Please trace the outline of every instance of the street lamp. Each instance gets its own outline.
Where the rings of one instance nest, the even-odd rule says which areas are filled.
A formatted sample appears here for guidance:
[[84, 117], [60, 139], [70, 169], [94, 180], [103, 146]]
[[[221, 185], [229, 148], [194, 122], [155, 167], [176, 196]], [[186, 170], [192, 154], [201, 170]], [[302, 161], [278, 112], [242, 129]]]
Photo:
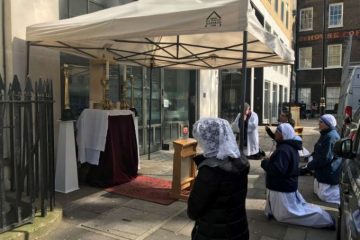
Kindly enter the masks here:
[[322, 63], [321, 80], [320, 78], [321, 84], [321, 89], [320, 108], [320, 115], [323, 115], [325, 112], [326, 103], [325, 100], [325, 58], [326, 54], [325, 53], [326, 48], [325, 46], [326, 36], [325, 32], [326, 26], [326, 17], [327, 1], [325, 0], [323, 2], [323, 20], [322, 39]]

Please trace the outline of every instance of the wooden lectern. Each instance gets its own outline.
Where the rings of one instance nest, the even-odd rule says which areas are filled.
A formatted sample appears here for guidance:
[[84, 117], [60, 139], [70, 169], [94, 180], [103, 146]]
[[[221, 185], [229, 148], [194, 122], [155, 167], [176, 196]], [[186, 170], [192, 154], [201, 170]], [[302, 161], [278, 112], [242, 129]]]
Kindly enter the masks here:
[[173, 165], [173, 169], [172, 188], [170, 194], [172, 198], [187, 200], [189, 191], [190, 190], [195, 178], [196, 169], [196, 165], [192, 159], [196, 154], [196, 150], [197, 142], [195, 139], [188, 138], [186, 139], [179, 139], [173, 142], [174, 150]]
[[295, 124], [294, 129], [296, 134], [302, 138], [303, 128], [300, 124], [300, 107], [295, 106], [291, 106], [291, 111], [292, 117], [295, 122]]

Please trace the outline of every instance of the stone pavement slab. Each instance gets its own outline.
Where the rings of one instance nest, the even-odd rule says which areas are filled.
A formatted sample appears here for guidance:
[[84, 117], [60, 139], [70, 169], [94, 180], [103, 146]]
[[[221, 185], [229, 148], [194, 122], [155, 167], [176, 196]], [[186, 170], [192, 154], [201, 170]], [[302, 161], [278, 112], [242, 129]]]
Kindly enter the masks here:
[[[90, 189], [82, 185], [79, 191], [88, 190], [90, 194], [82, 196], [78, 193], [58, 194], [63, 202], [64, 215], [62, 224], [56, 230], [43, 239], [55, 240], [66, 239], [88, 239], [107, 240], [111, 239], [130, 240], [189, 240], [194, 223], [186, 216], [186, 202], [178, 201], [166, 206], [130, 198], [115, 194], [107, 193], [101, 189]], [[280, 223], [274, 220], [268, 220], [264, 214], [266, 192], [264, 171], [260, 167], [261, 161], [250, 160], [251, 167], [249, 177], [248, 193], [246, 202], [251, 240], [336, 240], [336, 231], [309, 228], [288, 224]], [[160, 151], [151, 154], [151, 160], [146, 160], [148, 156], [142, 156], [140, 174], [167, 179], [172, 179], [172, 151]], [[299, 190], [308, 202], [318, 204], [335, 217], [337, 216], [337, 205], [322, 203], [313, 193], [313, 176], [301, 176], [299, 180]], [[308, 120], [304, 129], [304, 145], [310, 149], [320, 136], [317, 128], [317, 120]], [[270, 154], [274, 147], [274, 143], [266, 134], [264, 129], [259, 130], [261, 148]], [[76, 195], [76, 199], [72, 201], [71, 196]]]

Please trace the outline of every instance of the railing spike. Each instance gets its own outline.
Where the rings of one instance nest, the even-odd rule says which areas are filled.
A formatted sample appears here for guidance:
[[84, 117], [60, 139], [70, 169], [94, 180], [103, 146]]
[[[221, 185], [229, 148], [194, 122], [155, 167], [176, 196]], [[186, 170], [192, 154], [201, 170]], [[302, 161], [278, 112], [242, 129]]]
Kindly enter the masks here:
[[8, 95], [11, 96], [13, 92], [12, 87], [12, 83], [9, 84]]
[[41, 95], [44, 93], [43, 86], [43, 82], [42, 78], [39, 78], [38, 83], [38, 87], [37, 91], [38, 89], [38, 94]]
[[27, 77], [27, 78], [24, 91], [25, 93], [30, 94], [33, 92], [33, 89], [30, 77]]
[[12, 92], [15, 94], [21, 94], [21, 89], [20, 82], [17, 76], [18, 75], [14, 75], [12, 86]]

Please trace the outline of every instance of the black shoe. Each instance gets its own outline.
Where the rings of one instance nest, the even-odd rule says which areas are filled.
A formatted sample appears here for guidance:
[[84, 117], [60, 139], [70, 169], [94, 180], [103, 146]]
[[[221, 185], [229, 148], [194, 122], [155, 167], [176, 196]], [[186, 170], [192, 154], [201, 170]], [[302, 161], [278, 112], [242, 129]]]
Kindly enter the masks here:
[[299, 175], [302, 176], [308, 175], [310, 176], [314, 175], [312, 174], [314, 173], [305, 166], [301, 166], [300, 168], [299, 166]]
[[260, 154], [258, 153], [253, 155], [247, 156], [248, 159], [255, 160], [260, 160], [264, 157]]
[[268, 220], [270, 220], [274, 218], [272, 214], [265, 214]]
[[331, 217], [333, 221], [333, 224], [329, 226], [322, 228], [325, 229], [335, 231], [336, 229], [336, 221], [332, 215]]
[[262, 150], [260, 150], [259, 153], [261, 156], [265, 157], [266, 155], [264, 151]]

